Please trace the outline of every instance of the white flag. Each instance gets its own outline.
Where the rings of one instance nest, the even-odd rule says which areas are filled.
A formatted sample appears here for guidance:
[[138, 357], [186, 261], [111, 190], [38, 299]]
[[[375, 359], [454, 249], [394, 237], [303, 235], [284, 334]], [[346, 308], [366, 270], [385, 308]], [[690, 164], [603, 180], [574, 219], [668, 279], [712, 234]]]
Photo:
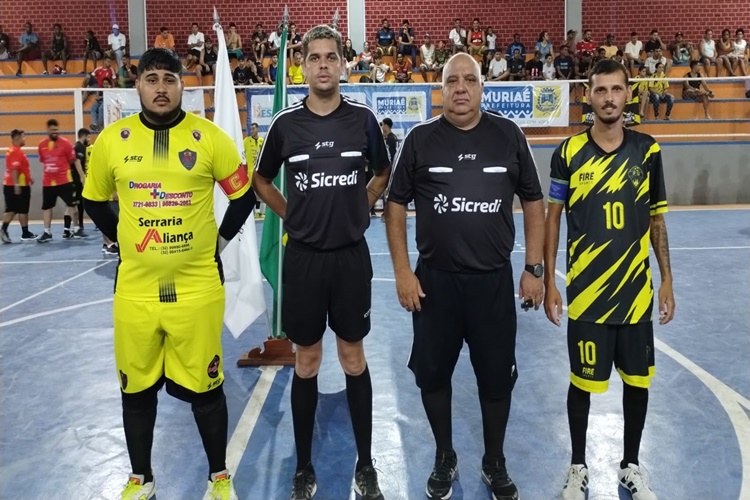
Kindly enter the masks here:
[[[221, 254], [225, 281], [226, 298], [224, 322], [232, 334], [236, 338], [260, 316], [266, 309], [263, 292], [254, 219], [251, 214], [249, 221], [229, 243]], [[233, 138], [241, 156], [243, 164], [245, 163], [242, 129], [225, 39], [222, 28], [218, 21], [218, 14], [214, 7], [215, 30], [219, 49], [215, 72], [214, 115], [214, 122]], [[214, 191], [214, 207], [217, 224], [220, 223], [228, 207], [229, 201], [217, 184]]]

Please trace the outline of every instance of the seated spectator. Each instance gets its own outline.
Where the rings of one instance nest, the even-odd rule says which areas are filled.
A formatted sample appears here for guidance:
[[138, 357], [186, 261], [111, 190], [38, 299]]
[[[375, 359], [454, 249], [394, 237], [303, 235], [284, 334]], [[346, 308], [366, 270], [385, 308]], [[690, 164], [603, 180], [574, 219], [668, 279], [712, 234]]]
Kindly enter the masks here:
[[575, 79], [575, 62], [570, 55], [570, 50], [568, 45], [564, 44], [559, 47], [560, 55], [555, 58], [554, 63], [556, 69], [557, 79], [570, 80]]
[[665, 120], [670, 120], [670, 116], [674, 101], [674, 96], [668, 92], [669, 84], [665, 75], [665, 67], [663, 63], [659, 62], [656, 66], [656, 71], [653, 76], [658, 79], [650, 81], [649, 86], [650, 102], [652, 103], [654, 111], [654, 119], [658, 120], [660, 115], [659, 114], [660, 103], [665, 102], [667, 107], [666, 108]]
[[103, 60], [103, 65], [95, 69], [91, 74], [95, 78], [97, 82], [97, 87], [103, 87], [103, 82], [106, 78], [114, 82], [116, 77], [116, 73], [112, 67], [112, 58], [106, 54]]
[[493, 54], [497, 51], [496, 47], [496, 43], [497, 37], [493, 30], [492, 26], [488, 26], [485, 36], [485, 40], [487, 51]]
[[573, 29], [569, 29], [566, 34], [566, 39], [563, 44], [568, 46], [569, 51], [570, 55], [575, 53], [577, 35], [577, 31]]
[[735, 39], [732, 43], [733, 49], [729, 56], [733, 71], [738, 68], [742, 76], [747, 76], [747, 43], [744, 37], [744, 30], [740, 28], [735, 31]]
[[427, 71], [436, 71], [435, 51], [435, 47], [431, 40], [431, 35], [426, 34], [424, 44], [420, 48], [421, 63], [419, 68], [424, 82], [428, 82]]
[[32, 25], [29, 21], [24, 24], [24, 32], [19, 37], [19, 47], [16, 53], [18, 66], [16, 76], [22, 76], [22, 62], [25, 60], [29, 60], [32, 54], [37, 50], [39, 42], [38, 35], [32, 31]]
[[117, 83], [119, 88], [134, 88], [137, 75], [137, 67], [131, 63], [130, 56], [127, 54], [123, 54], [122, 61], [123, 61], [122, 66], [119, 67], [117, 71]]
[[201, 61], [195, 67], [195, 71], [199, 86], [203, 86], [203, 75], [215, 74], [215, 69], [218, 58], [218, 48], [209, 37], [206, 36], [203, 56]]
[[717, 58], [716, 45], [713, 39], [713, 33], [711, 29], [706, 29], [699, 45], [699, 51], [701, 60], [706, 71], [707, 76], [709, 76], [709, 70], [712, 64], [716, 65], [716, 75], [718, 78], [719, 70], [719, 66], [717, 62]]
[[525, 75], [528, 80], [543, 80], [543, 69], [544, 63], [541, 59], [541, 55], [540, 52], [535, 50], [533, 59], [528, 61], [525, 66]]
[[64, 33], [60, 24], [56, 22], [53, 26], [53, 32], [50, 44], [50, 51], [42, 51], [42, 61], [44, 69], [42, 73], [44, 75], [48, 75], [48, 60], [60, 60], [62, 63], [62, 67], [61, 74], [67, 74], [67, 61], [70, 55], [67, 36]]
[[8, 60], [10, 57], [10, 38], [3, 30], [3, 28], [0, 24], [0, 60]]
[[374, 57], [368, 41], [365, 41], [363, 45], [363, 51], [359, 54], [358, 63], [358, 70], [364, 70], [369, 71], [370, 67], [374, 60]]
[[644, 120], [647, 115], [647, 108], [649, 101], [649, 88], [650, 84], [648, 70], [645, 65], [640, 65], [638, 75], [635, 79], [637, 83], [635, 91], [639, 99], [639, 113]]
[[97, 61], [102, 58], [103, 52], [97, 39], [92, 30], [87, 30], [85, 37], [85, 41], [83, 65], [83, 74], [87, 74], [87, 67], [88, 59], [91, 58], [93, 62], [92, 72], [96, 69]]
[[169, 31], [167, 27], [161, 26], [159, 34], [156, 35], [154, 42], [154, 48], [160, 48], [175, 52], [175, 43], [173, 35]]
[[450, 32], [448, 36], [449, 42], [452, 46], [452, 53], [462, 52], [466, 52], [467, 34], [466, 30], [461, 27], [461, 19], [457, 17], [454, 21], [454, 26]]
[[660, 48], [656, 48], [656, 49], [652, 51], [646, 59], [644, 63], [648, 70], [649, 75], [655, 74], [657, 70], [657, 64], [661, 63], [666, 68], [667, 72], [671, 66], [671, 64], [666, 57], [662, 55], [662, 52]]
[[626, 43], [623, 55], [625, 60], [626, 66], [630, 69], [631, 75], [634, 75], [641, 63], [641, 53], [643, 49], [643, 43], [638, 38], [637, 32], [633, 31], [630, 36], [630, 40]]
[[289, 68], [288, 73], [289, 78], [288, 83], [293, 85], [304, 84], [305, 82], [305, 76], [303, 71], [302, 62], [303, 60], [301, 52], [295, 52], [294, 54], [292, 63]]
[[262, 61], [266, 53], [268, 36], [264, 32], [262, 23], [257, 23], [253, 32], [251, 36], [252, 40], [252, 58], [256, 61]]
[[292, 60], [294, 51], [301, 51], [302, 45], [302, 36], [297, 32], [295, 23], [291, 23], [289, 26], [288, 37], [288, 43], [287, 47], [288, 51], [288, 60]]
[[370, 78], [373, 83], [385, 83], [387, 78], [388, 73], [390, 73], [391, 69], [389, 65], [383, 62], [381, 53], [376, 53], [373, 64], [371, 65], [370, 72], [371, 70]]
[[667, 47], [661, 39], [659, 33], [657, 29], [653, 29], [650, 34], [650, 38], [646, 42], [644, 46], [644, 50], [647, 54], [652, 52], [658, 48], [664, 51]]
[[185, 66], [187, 70], [192, 70], [193, 67], [200, 62], [203, 54], [205, 43], [205, 36], [199, 29], [199, 25], [196, 23], [192, 23], [191, 28], [191, 33], [188, 38], [187, 44], [188, 48], [188, 54], [185, 61]]
[[587, 29], [583, 31], [583, 39], [576, 44], [576, 55], [578, 59], [579, 70], [578, 71], [580, 75], [587, 75], [592, 65], [593, 59], [597, 49], [597, 45], [592, 39], [592, 34], [591, 30]]
[[398, 44], [398, 51], [399, 53], [409, 57], [413, 66], [417, 61], [416, 57], [417, 55], [417, 45], [415, 41], [414, 29], [410, 27], [410, 24], [408, 20], [403, 20], [401, 29], [399, 32], [397, 40]]
[[344, 70], [344, 81], [348, 82], [350, 76], [353, 69], [357, 66], [358, 62], [356, 51], [353, 49], [353, 45], [351, 39], [347, 38], [344, 43], [343, 53], [346, 64]]
[[604, 58], [608, 59], [612, 59], [615, 55], [619, 49], [618, 48], [614, 41], [614, 35], [610, 33], [606, 35], [605, 43], [599, 48], [604, 48]]
[[470, 55], [477, 56], [482, 56], [486, 49], [485, 33], [480, 26], [479, 18], [474, 18], [472, 22], [472, 26], [468, 34], [468, 51]]
[[510, 72], [508, 68], [508, 63], [503, 54], [499, 51], [495, 51], [492, 59], [489, 63], [486, 75], [486, 81], [504, 81], [508, 80], [510, 76]]
[[[89, 128], [93, 133], [104, 128], [103, 109], [103, 91], [89, 93], [88, 95], [95, 95], [95, 100], [90, 109], [91, 124]], [[95, 79], [87, 85], [88, 87], [113, 88], [113, 80], [109, 78], [105, 78], [101, 81], [101, 85], [97, 84]]]
[[513, 56], [509, 63], [509, 81], [519, 81], [525, 79], [525, 62], [521, 55], [521, 50], [517, 48], [513, 50]]
[[482, 81], [486, 81], [486, 75], [489, 70], [489, 64], [493, 58], [492, 54], [488, 52], [485, 52], [482, 57], [480, 68], [480, 73]]
[[546, 55], [545, 60], [542, 71], [543, 73], [544, 80], [556, 80], [556, 69], [553, 60], [552, 53]]
[[233, 72], [233, 81], [235, 86], [246, 85], [250, 85], [250, 72], [249, 65], [252, 60], [251, 56], [247, 55], [240, 59], [237, 66]]
[[234, 58], [238, 60], [243, 57], [242, 43], [242, 39], [240, 35], [237, 31], [236, 24], [231, 22], [229, 25], [229, 31], [225, 33], [225, 40], [227, 47], [228, 55], [229, 59]]
[[627, 66], [626, 62], [624, 58], [623, 52], [622, 50], [618, 50], [615, 55], [612, 59], [621, 64], [625, 67], [627, 68]]
[[119, 25], [113, 23], [112, 28], [112, 32], [108, 36], [108, 49], [107, 54], [111, 58], [115, 58], [118, 68], [122, 63], [122, 56], [125, 52], [127, 48], [127, 40], [125, 35], [119, 31]]
[[724, 29], [722, 32], [721, 39], [716, 43], [717, 57], [717, 77], [718, 75], [718, 67], [723, 65], [726, 69], [729, 76], [735, 76], [730, 57], [733, 51], [733, 41], [731, 38], [731, 33], [729, 29]]
[[382, 25], [376, 34], [376, 54], [392, 56], [395, 54], [396, 46], [396, 37], [390, 27], [388, 18], [384, 18], [382, 21]]
[[543, 30], [539, 35], [538, 39], [535, 45], [535, 49], [540, 52], [541, 60], [545, 61], [547, 56], [551, 54], [554, 61], [555, 56], [554, 48], [552, 43], [550, 42], [548, 32]]
[[447, 49], [444, 41], [440, 40], [437, 45], [435, 52], [435, 81], [440, 81], [442, 78], [442, 73], [443, 69], [449, 58], [450, 54], [448, 49]]
[[278, 55], [272, 55], [271, 62], [267, 69], [266, 76], [266, 83], [273, 85], [276, 83], [278, 68]]
[[249, 85], [260, 85], [265, 83], [265, 79], [263, 69], [261, 63], [249, 60], [247, 66], [249, 73]]
[[516, 33], [513, 36], [513, 42], [508, 45], [506, 53], [506, 57], [509, 61], [513, 58], [515, 50], [518, 50], [521, 58], [525, 64], [526, 55], [526, 51], [525, 47], [521, 41], [520, 34]]
[[[281, 42], [281, 34], [283, 30], [283, 24], [280, 24], [275, 31], [270, 34], [268, 38], [266, 55], [278, 54], [280, 48]], [[259, 64], [263, 60], [258, 60]]]
[[405, 57], [404, 54], [399, 53], [396, 58], [396, 61], [393, 69], [395, 77], [395, 81], [398, 83], [409, 83], [413, 82], [412, 78], [412, 71], [413, 67], [411, 62], [409, 58]]
[[706, 80], [701, 77], [705, 76], [701, 73], [702, 63], [699, 61], [690, 61], [690, 71], [684, 76], [687, 78], [702, 78], [699, 80], [687, 80], [683, 82], [682, 98], [686, 100], [694, 100], [702, 103], [706, 120], [711, 118], [709, 111], [709, 104], [710, 100], [714, 95], [707, 85]]
[[692, 43], [684, 40], [682, 31], [678, 31], [669, 46], [673, 64], [687, 64], [691, 61], [693, 48]]

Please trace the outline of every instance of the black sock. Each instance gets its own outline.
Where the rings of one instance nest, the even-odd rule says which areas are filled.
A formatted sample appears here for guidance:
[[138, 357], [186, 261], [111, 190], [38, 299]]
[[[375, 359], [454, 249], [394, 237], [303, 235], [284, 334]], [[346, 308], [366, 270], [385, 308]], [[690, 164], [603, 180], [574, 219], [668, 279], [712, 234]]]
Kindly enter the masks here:
[[369, 368], [366, 366], [363, 372], [358, 376], [346, 375], [346, 393], [358, 455], [358, 459], [355, 470], [359, 471], [363, 466], [372, 465], [371, 451], [372, 433], [372, 388]]
[[29, 233], [28, 228], [28, 226], [21, 226], [22, 231], [22, 235], [27, 235]]
[[301, 471], [311, 460], [311, 453], [315, 416], [318, 399], [318, 392], [317, 375], [307, 379], [299, 377], [295, 371], [292, 382], [291, 393], [291, 403], [297, 460], [296, 472]]
[[65, 215], [64, 218], [64, 226], [65, 230], [70, 230], [71, 224], [72, 219], [71, 216]]
[[84, 212], [83, 208], [80, 204], [78, 207], [78, 227], [83, 230], [83, 226]]
[[6, 233], [9, 227], [9, 223], [2, 223], [2, 231]]
[[154, 428], [157, 410], [157, 392], [150, 389], [141, 393], [133, 394], [122, 394], [123, 416], [123, 422], [127, 446], [133, 474], [143, 475], [146, 483], [153, 481], [151, 465], [151, 452], [153, 441]]
[[504, 461], [503, 445], [508, 421], [511, 404], [511, 395], [499, 400], [493, 400], [479, 396], [482, 415], [484, 442], [484, 458], [488, 460], [499, 460]]
[[433, 433], [436, 444], [436, 448], [438, 452], [452, 451], [452, 431], [451, 408], [452, 388], [449, 384], [442, 388], [434, 391], [421, 390], [421, 396], [424, 408]]
[[623, 384], [623, 406], [624, 428], [624, 456], [621, 464], [621, 468], [625, 468], [630, 463], [637, 465], [639, 464], [638, 458], [641, 439], [646, 417], [648, 404], [648, 389], [635, 387], [627, 384]]
[[209, 464], [209, 479], [211, 473], [216, 473], [226, 469], [226, 455], [228, 424], [228, 414], [226, 400], [222, 387], [220, 387], [209, 392], [220, 391], [220, 396], [211, 398], [208, 402], [192, 402], [192, 410]]
[[570, 384], [567, 399], [567, 409], [571, 441], [572, 454], [571, 459], [572, 464], [585, 464], [587, 426], [590, 406], [590, 393]]

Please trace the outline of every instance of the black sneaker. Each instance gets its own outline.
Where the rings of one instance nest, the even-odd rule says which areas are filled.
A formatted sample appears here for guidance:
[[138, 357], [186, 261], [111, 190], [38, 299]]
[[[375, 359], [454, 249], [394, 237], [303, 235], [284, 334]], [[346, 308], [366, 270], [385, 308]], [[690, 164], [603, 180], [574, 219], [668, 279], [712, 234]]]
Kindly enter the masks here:
[[364, 500], [384, 500], [384, 496], [380, 490], [378, 483], [377, 473], [375, 469], [372, 465], [367, 465], [359, 471], [355, 473], [355, 482], [354, 491]]
[[27, 232], [21, 235], [21, 241], [32, 241], [37, 239], [37, 235], [31, 232]]
[[119, 247], [117, 243], [113, 243], [109, 245], [105, 245], [106, 249], [103, 249], [103, 253], [108, 256], [119, 256]]
[[72, 233], [74, 237], [79, 238], [87, 238], [88, 236], [88, 234], [84, 232], [83, 228], [79, 228]]
[[0, 230], [0, 239], [4, 244], [8, 244], [12, 243], [12, 241], [7, 231], [5, 230]]
[[432, 472], [427, 481], [426, 494], [428, 498], [438, 500], [446, 500], [451, 498], [452, 494], [452, 482], [458, 477], [457, 458], [456, 452], [452, 450], [447, 452], [436, 452], [435, 463]]
[[36, 241], [39, 243], [46, 243], [50, 242], [53, 238], [51, 234], [45, 231], [38, 237]]
[[64, 240], [68, 240], [73, 239], [74, 235], [74, 233], [68, 229], [65, 229], [62, 237]]
[[493, 500], [518, 500], [519, 497], [517, 488], [508, 474], [505, 465], [504, 459], [494, 459], [488, 460], [483, 457], [481, 477], [483, 481], [491, 490]]
[[301, 471], [296, 472], [293, 481], [293, 487], [291, 495], [291, 500], [309, 500], [313, 498], [317, 490], [315, 474], [312, 464], [308, 463]]

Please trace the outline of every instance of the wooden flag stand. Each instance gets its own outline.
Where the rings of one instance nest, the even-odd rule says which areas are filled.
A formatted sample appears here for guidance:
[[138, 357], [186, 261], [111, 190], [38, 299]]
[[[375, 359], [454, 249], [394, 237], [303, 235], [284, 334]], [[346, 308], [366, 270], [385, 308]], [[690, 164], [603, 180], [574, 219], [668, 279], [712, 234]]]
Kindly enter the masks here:
[[238, 359], [237, 366], [241, 367], [274, 365], [281, 366], [295, 366], [295, 355], [292, 342], [288, 339], [284, 338], [269, 338], [264, 341], [263, 348], [255, 347]]

